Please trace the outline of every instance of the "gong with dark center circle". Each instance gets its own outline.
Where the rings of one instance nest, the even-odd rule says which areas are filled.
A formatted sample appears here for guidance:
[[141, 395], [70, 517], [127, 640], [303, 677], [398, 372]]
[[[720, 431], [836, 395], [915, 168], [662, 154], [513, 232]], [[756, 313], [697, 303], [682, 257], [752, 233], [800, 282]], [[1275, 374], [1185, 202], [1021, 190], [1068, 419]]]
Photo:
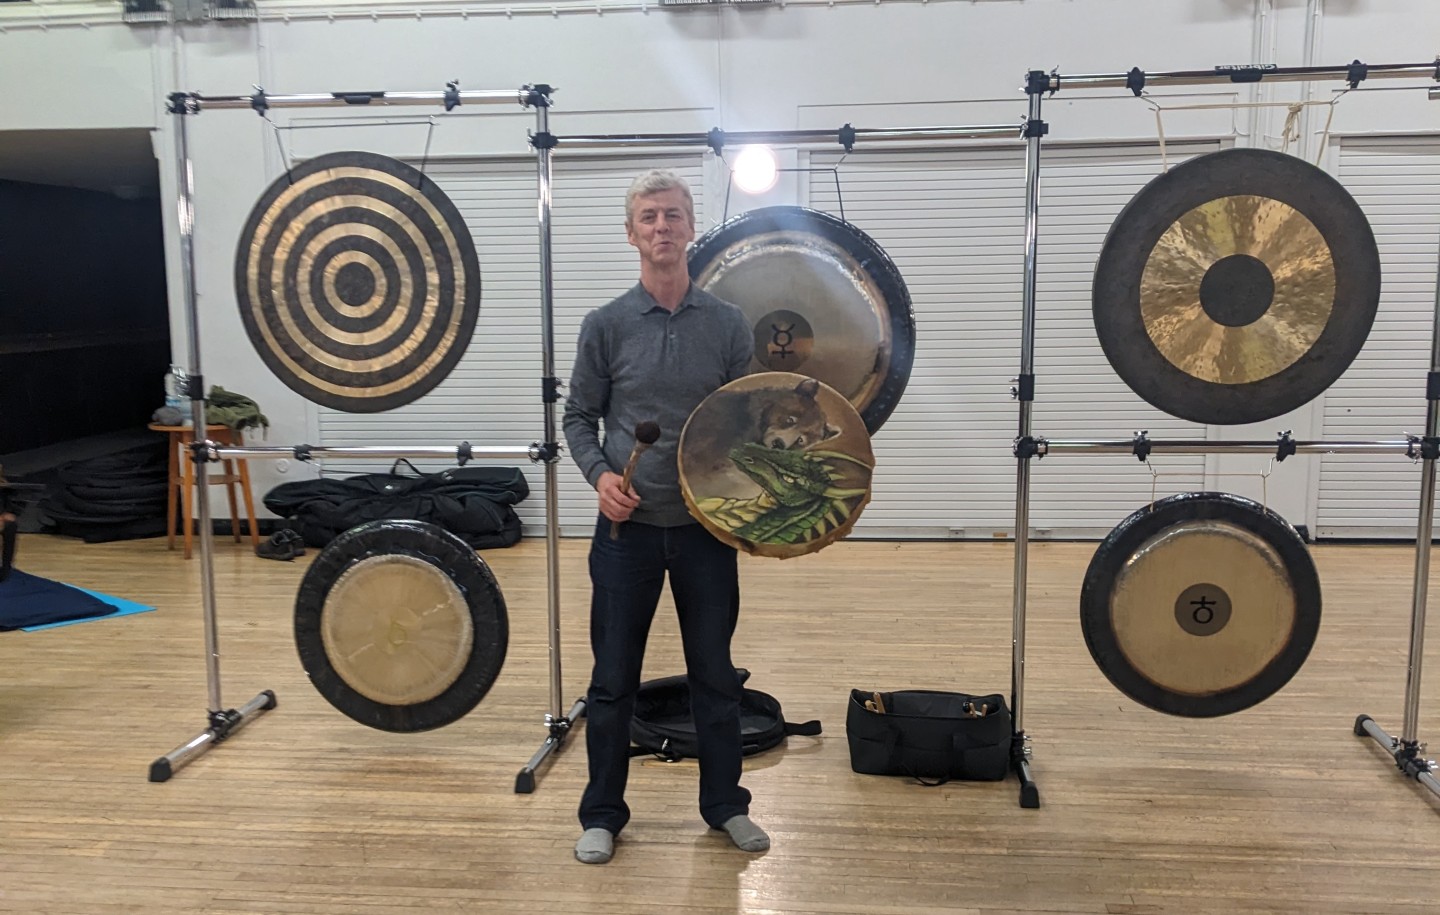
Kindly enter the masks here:
[[1381, 276], [1378, 249], [1371, 228], [1355, 199], [1326, 172], [1290, 155], [1265, 150], [1231, 149], [1194, 158], [1155, 178], [1133, 198], [1110, 228], [1095, 271], [1092, 309], [1101, 347], [1118, 374], [1138, 395], [1165, 412], [1194, 422], [1237, 425], [1270, 419], [1300, 407], [1322, 393], [1346, 370], [1366, 341], [1378, 309]]
[[287, 386], [313, 402], [342, 411], [364, 413], [389, 410], [414, 401], [442, 382], [461, 358], [475, 330], [481, 295], [480, 268], [471, 236], [457, 208], [430, 178], [405, 163], [373, 153], [348, 151], [322, 155], [297, 166], [275, 181], [254, 207], [239, 239], [235, 271], [236, 294], [246, 331], [265, 363]]
[[853, 225], [828, 214], [800, 207], [780, 206], [754, 210], [732, 218], [700, 238], [688, 254], [691, 279], [703, 289], [741, 308], [753, 326], [755, 344], [751, 372], [793, 372], [810, 376], [839, 391], [856, 408], [873, 436], [897, 406], [913, 368], [916, 329], [909, 291], [893, 261], [869, 236]]
[[1300, 535], [1276, 513], [1248, 499], [1225, 493], [1187, 493], [1161, 500], [1128, 516], [1099, 546], [1088, 568], [1081, 594], [1081, 625], [1090, 653], [1106, 677], [1126, 695], [1155, 710], [1185, 717], [1215, 717], [1247, 709], [1277, 692], [1299, 671], [1313, 646], [1320, 623], [1321, 595], [1316, 568]]
[[321, 695], [343, 714], [367, 726], [389, 731], [412, 732], [442, 727], [463, 717], [483, 699], [499, 675], [508, 649], [508, 615], [501, 591], [489, 568], [461, 538], [435, 525], [413, 520], [381, 520], [354, 527], [327, 545], [307, 570], [297, 596], [294, 622], [296, 643], [304, 669]]

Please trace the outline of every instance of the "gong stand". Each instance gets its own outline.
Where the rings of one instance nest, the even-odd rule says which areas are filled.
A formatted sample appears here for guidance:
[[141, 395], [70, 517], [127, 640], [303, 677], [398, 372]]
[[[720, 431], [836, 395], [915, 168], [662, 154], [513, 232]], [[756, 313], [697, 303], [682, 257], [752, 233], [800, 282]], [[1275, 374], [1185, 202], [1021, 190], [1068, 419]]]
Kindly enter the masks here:
[[[857, 128], [847, 123], [837, 130], [807, 129], [726, 132], [716, 127], [706, 133], [658, 133], [566, 136], [538, 135], [534, 140], [537, 150], [547, 151], [558, 146], [579, 149], [648, 148], [710, 148], [718, 158], [728, 144], [789, 144], [805, 146], [825, 146], [835, 142], [849, 154], [858, 142], [943, 141], [1024, 137], [1027, 141], [1026, 322], [1026, 366], [1033, 360], [1034, 264], [1038, 191], [1039, 139], [1048, 128], [1039, 119], [1039, 94], [1031, 96], [1030, 116], [1019, 125], [983, 125], [906, 128]], [[1038, 807], [1038, 793], [1021, 750], [1024, 745], [1016, 706], [1016, 737], [1013, 743], [1023, 805]], [[1022, 434], [1029, 434], [1029, 400], [1022, 402]], [[542, 234], [548, 224], [549, 194], [542, 194]], [[1023, 615], [1023, 577], [1016, 576], [1017, 606]], [[1028, 463], [1020, 460], [1020, 469], [1028, 501]], [[550, 287], [548, 258], [543, 265], [545, 272], [544, 288]], [[1023, 627], [1017, 621], [1016, 636], [1023, 639]], [[1023, 646], [1017, 647], [1015, 657], [1023, 658]], [[542, 175], [548, 161], [542, 158]], [[1017, 562], [1023, 562], [1022, 554], [1017, 553]], [[549, 252], [547, 244], [542, 246], [542, 252]]]
[[[225, 707], [221, 695], [213, 563], [213, 531], [208, 499], [207, 464], [227, 459], [400, 458], [447, 458], [463, 464], [472, 459], [546, 461], [548, 578], [552, 662], [558, 682], [558, 605], [555, 460], [559, 459], [555, 433], [553, 386], [548, 383], [553, 367], [550, 295], [547, 275], [542, 313], [547, 381], [544, 417], [545, 442], [522, 447], [474, 447], [467, 443], [446, 447], [266, 447], [224, 446], [198, 438], [191, 446], [191, 458], [196, 468], [201, 578], [209, 698], [206, 728], [194, 738], [151, 763], [149, 781], [167, 781], [174, 772], [235, 733], [261, 713], [277, 706], [275, 692], [265, 689], [238, 709]], [[543, 113], [548, 105], [549, 86], [524, 87], [518, 90], [461, 91], [453, 81], [444, 91], [394, 92], [343, 92], [291, 95], [267, 95], [262, 89], [249, 96], [215, 96], [178, 92], [169, 95], [167, 111], [177, 116], [176, 143], [182, 286], [186, 310], [190, 373], [186, 382], [194, 429], [206, 428], [205, 387], [202, 369], [194, 251], [194, 189], [188, 141], [188, 117], [207, 109], [251, 109], [264, 116], [269, 108], [442, 105], [449, 111], [464, 104], [516, 104], [536, 107]], [[555, 691], [551, 701], [558, 707]]]
[[[1278, 461], [1297, 453], [1401, 454], [1423, 462], [1411, 633], [1403, 734], [1391, 737], [1365, 714], [1358, 717], [1353, 728], [1357, 736], [1369, 735], [1392, 755], [1399, 770], [1440, 796], [1439, 763], [1423, 758], [1425, 747], [1417, 739], [1421, 665], [1435, 492], [1435, 465], [1440, 456], [1440, 280], [1437, 276], [1437, 299], [1430, 371], [1426, 381], [1427, 417], [1425, 434], [1401, 440], [1359, 441], [1296, 441], [1286, 431], [1273, 442], [1256, 441], [1152, 440], [1143, 431], [1130, 440], [1049, 440], [1032, 435], [1031, 421], [1035, 388], [1034, 355], [1036, 215], [1038, 211], [1039, 139], [1048, 129], [1040, 118], [1042, 97], [1065, 88], [1123, 88], [1139, 97], [1147, 87], [1278, 81], [1297, 82], [1343, 80], [1353, 89], [1368, 79], [1440, 79], [1440, 59], [1428, 63], [1367, 65], [1359, 61], [1335, 67], [1222, 66], [1207, 70], [1148, 73], [1138, 68], [1119, 74], [1064, 76], [1056, 72], [1030, 71], [1024, 89], [1029, 99], [1029, 123], [1035, 126], [1033, 137], [1028, 129], [1026, 252], [1020, 374], [1012, 393], [1019, 401], [1019, 428], [1014, 450], [1017, 460], [1016, 519], [1015, 523], [1013, 705], [1016, 739], [1013, 758], [1022, 780], [1022, 807], [1039, 806], [1026, 770], [1031, 755], [1023, 728], [1024, 649], [1030, 489], [1030, 461], [1055, 453], [1130, 453], [1143, 461], [1152, 453], [1195, 454], [1269, 454]], [[1431, 88], [1430, 98], [1440, 98], [1440, 88]]]

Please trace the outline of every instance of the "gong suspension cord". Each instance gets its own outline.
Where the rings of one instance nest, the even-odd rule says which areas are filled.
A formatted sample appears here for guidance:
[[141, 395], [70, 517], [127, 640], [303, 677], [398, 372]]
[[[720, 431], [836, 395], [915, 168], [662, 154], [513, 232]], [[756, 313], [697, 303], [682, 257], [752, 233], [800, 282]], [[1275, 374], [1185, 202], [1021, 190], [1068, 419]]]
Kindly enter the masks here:
[[370, 126], [411, 126], [419, 124], [429, 125], [416, 184], [418, 190], [426, 174], [429, 153], [437, 123], [435, 116], [429, 116], [422, 120], [418, 119], [379, 122], [358, 120], [354, 123], [344, 123], [289, 125], [282, 127], [270, 118], [267, 111], [263, 111], [259, 114], [272, 128], [286, 173], [287, 181], [293, 185], [292, 170], [292, 160], [285, 148], [281, 136], [281, 130], [325, 129], [343, 127]]
[[1208, 103], [1162, 106], [1148, 93], [1143, 93], [1138, 97], [1153, 109], [1154, 113], [1163, 171], [1168, 171], [1169, 167], [1163, 121], [1163, 113], [1167, 111], [1202, 110], [1282, 107], [1287, 109], [1287, 117], [1281, 133], [1284, 143], [1281, 152], [1288, 151], [1290, 144], [1299, 140], [1299, 117], [1304, 108], [1314, 106], [1327, 106], [1329, 110], [1315, 162], [1317, 167], [1323, 157], [1330, 133], [1336, 104], [1351, 90], [1345, 89], [1329, 100], [1315, 100], [1296, 102], [1252, 102]]
[[[848, 149], [832, 167], [785, 168], [777, 168], [777, 172], [830, 172], [834, 178], [839, 216], [842, 221], [847, 221], [844, 212], [843, 195], [839, 174], [840, 167], [849, 155]], [[722, 150], [716, 148], [715, 152], [718, 159], [727, 168], [728, 178], [721, 222], [728, 220], [728, 214], [731, 190], [734, 183], [734, 168], [725, 158]]]
[[[1275, 458], [1270, 458], [1264, 471], [1260, 473], [1248, 472], [1217, 472], [1216, 476], [1229, 476], [1258, 477], [1261, 481], [1262, 495], [1261, 502], [1262, 506], [1268, 507], [1268, 479], [1275, 466]], [[1152, 488], [1150, 504], [1152, 508], [1157, 500], [1159, 477], [1183, 477], [1187, 479], [1193, 479], [1193, 472], [1163, 472], [1156, 470], [1148, 456], [1143, 461], [1144, 465], [1151, 475]]]

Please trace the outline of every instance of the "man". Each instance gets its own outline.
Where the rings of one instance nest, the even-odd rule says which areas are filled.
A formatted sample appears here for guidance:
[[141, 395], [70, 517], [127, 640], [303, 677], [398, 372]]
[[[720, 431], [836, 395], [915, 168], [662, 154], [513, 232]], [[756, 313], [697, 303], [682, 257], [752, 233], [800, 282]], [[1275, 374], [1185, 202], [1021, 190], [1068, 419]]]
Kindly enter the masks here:
[[[741, 311], [690, 284], [686, 247], [695, 237], [693, 202], [687, 182], [672, 171], [656, 170], [637, 177], [626, 197], [626, 233], [640, 257], [640, 283], [584, 319], [565, 412], [564, 431], [573, 458], [598, 494], [599, 514], [589, 557], [592, 584], [591, 637], [594, 665], [586, 707], [589, 780], [578, 811], [584, 831], [574, 850], [579, 861], [598, 864], [611, 860], [615, 839], [631, 816], [624, 797], [629, 765], [629, 733], [647, 637], [667, 573], [677, 609], [699, 745], [699, 805], [703, 819], [745, 851], [766, 851], [770, 838], [747, 817], [751, 795], [740, 783], [742, 757], [739, 707], [743, 688], [730, 659], [730, 644], [739, 612], [737, 551], [713, 537], [689, 515], [678, 484], [678, 437], [691, 412], [714, 390], [747, 372], [753, 347], [751, 327]], [[662, 437], [639, 458], [629, 491], [622, 487], [622, 474], [634, 447], [636, 424], [658, 423]], [[619, 524], [619, 538], [611, 539], [612, 521]]]

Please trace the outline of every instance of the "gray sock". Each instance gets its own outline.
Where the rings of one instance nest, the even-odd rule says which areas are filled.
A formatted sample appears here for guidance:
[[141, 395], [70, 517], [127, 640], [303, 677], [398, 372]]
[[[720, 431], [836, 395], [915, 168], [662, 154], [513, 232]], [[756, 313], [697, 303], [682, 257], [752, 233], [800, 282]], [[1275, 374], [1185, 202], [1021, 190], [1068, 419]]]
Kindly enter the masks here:
[[603, 864], [609, 862], [613, 856], [614, 840], [613, 834], [607, 830], [598, 827], [586, 829], [576, 844], [574, 853], [577, 860], [589, 864]]
[[770, 840], [768, 835], [746, 815], [738, 815], [729, 819], [722, 824], [722, 828], [730, 837], [736, 846], [744, 851], [751, 852], [767, 851], [770, 847]]

